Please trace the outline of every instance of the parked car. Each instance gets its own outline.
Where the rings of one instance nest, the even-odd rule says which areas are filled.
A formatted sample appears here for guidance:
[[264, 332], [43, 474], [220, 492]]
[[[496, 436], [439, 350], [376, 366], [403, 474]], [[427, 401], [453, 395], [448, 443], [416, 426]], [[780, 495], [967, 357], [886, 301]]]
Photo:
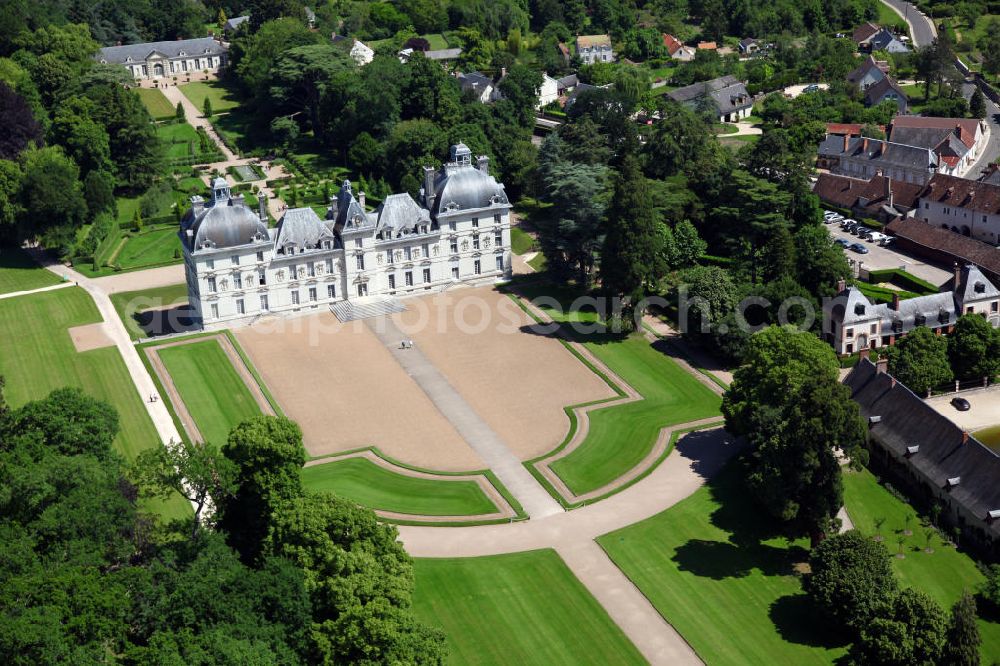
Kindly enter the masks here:
[[859, 224], [852, 229], [851, 233], [863, 238], [865, 236], [873, 231], [869, 228], [863, 225]]
[[891, 236], [887, 236], [879, 243], [884, 247], [888, 247], [894, 244], [894, 242], [895, 238]]
[[811, 84], [807, 86], [803, 89], [804, 94], [805, 93], [809, 93], [816, 92], [820, 90], [819, 86], [816, 84]]
[[828, 224], [834, 223], [838, 223], [844, 219], [842, 215], [835, 213], [824, 217], [824, 222]]
[[847, 230], [857, 225], [858, 223], [857, 221], [850, 218], [846, 218], [841, 220], [840, 224], [843, 229]]
[[955, 397], [950, 401], [953, 407], [954, 407], [959, 411], [968, 411], [971, 407], [970, 403], [966, 399], [959, 397]]
[[834, 243], [842, 247], [846, 248], [852, 243], [846, 239], [842, 238], [838, 238], [834, 240]]
[[869, 253], [869, 249], [861, 243], [857, 243], [850, 244], [850, 249], [857, 253], [861, 254], [865, 254]]
[[883, 243], [881, 242], [890, 237], [880, 232], [871, 231], [866, 235], [865, 240], [875, 243]]

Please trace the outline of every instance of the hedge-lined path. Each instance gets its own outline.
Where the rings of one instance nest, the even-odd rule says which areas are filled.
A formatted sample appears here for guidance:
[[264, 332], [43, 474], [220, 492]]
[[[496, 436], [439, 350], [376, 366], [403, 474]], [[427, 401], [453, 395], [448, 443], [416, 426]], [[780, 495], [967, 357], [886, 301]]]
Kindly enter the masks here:
[[164, 85], [159, 88], [164, 95], [175, 107], [179, 102], [184, 111], [186, 121], [197, 129], [201, 127], [213, 141], [225, 157], [227, 162], [234, 162], [239, 160], [239, 156], [233, 153], [217, 134], [209, 119], [204, 117], [201, 110], [196, 108], [177, 85]]
[[309, 467], [331, 463], [352, 458], [363, 458], [378, 466], [395, 474], [444, 483], [451, 481], [470, 481], [476, 484], [493, 504], [497, 507], [498, 511], [489, 514], [445, 516], [417, 515], [374, 509], [378, 515], [387, 519], [437, 523], [506, 520], [511, 520], [517, 517], [517, 512], [490, 481], [482, 473], [456, 474], [445, 475], [422, 471], [394, 464], [369, 449], [328, 456], [308, 461], [304, 467]]

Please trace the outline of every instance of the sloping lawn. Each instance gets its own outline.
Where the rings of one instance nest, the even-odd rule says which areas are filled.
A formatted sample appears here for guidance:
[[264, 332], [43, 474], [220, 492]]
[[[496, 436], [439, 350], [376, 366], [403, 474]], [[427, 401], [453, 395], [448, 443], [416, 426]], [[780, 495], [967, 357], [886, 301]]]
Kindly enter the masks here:
[[179, 85], [180, 90], [197, 109], [201, 113], [204, 107], [204, 100], [210, 97], [213, 112], [218, 113], [234, 108], [239, 104], [233, 93], [220, 80], [198, 81]]
[[[585, 440], [574, 452], [552, 464], [552, 468], [575, 494], [582, 494], [599, 488], [609, 483], [637, 465], [651, 450], [661, 428], [720, 414], [721, 398], [685, 371], [667, 355], [655, 347], [640, 334], [619, 338], [600, 332], [585, 334], [567, 329], [575, 339], [585, 344], [589, 350], [642, 395], [644, 400], [623, 405], [611, 406], [589, 412], [589, 431]], [[558, 322], [578, 321], [597, 322], [597, 315], [591, 311], [561, 312], [547, 307], [547, 312]], [[539, 287], [537, 293], [544, 293], [545, 287]]]
[[688, 499], [649, 519], [599, 538], [598, 542], [624, 573], [636, 584], [668, 622], [674, 626], [707, 664], [829, 664], [845, 653], [846, 641], [823, 631], [827, 623], [815, 613], [794, 572], [794, 564], [808, 560], [806, 540], [790, 544], [770, 531], [770, 521], [747, 496], [739, 478], [739, 463], [733, 463]]
[[514, 253], [520, 255], [537, 248], [537, 243], [533, 237], [519, 227], [513, 225], [510, 230], [511, 234], [511, 248]]
[[231, 429], [244, 420], [261, 414], [260, 409], [243, 380], [237, 373], [226, 353], [214, 338], [201, 341], [159, 349], [161, 359], [204, 439], [219, 446], [225, 443]]
[[548, 666], [590, 664], [613, 664], [617, 666], [646, 663], [643, 658], [603, 609], [552, 550], [540, 550], [514, 554], [474, 558], [446, 559], [418, 559], [414, 562], [416, 583], [413, 598], [416, 615], [426, 623], [443, 629], [447, 636], [450, 664], [461, 665], [511, 664]]
[[364, 458], [349, 458], [323, 464], [302, 468], [303, 485], [309, 490], [332, 492], [374, 509], [417, 515], [448, 516], [486, 514], [496, 512], [497, 508], [476, 483], [466, 480], [434, 480], [403, 475], [381, 467]]
[[176, 109], [159, 89], [151, 88], [134, 88], [150, 115], [155, 120], [162, 120], [171, 119], [176, 117]]
[[0, 294], [31, 290], [57, 284], [61, 281], [60, 277], [54, 273], [41, 267], [31, 259], [31, 257], [19, 248], [0, 247]]
[[142, 330], [135, 316], [150, 309], [182, 305], [188, 303], [187, 283], [181, 283], [176, 285], [146, 290], [116, 293], [109, 296], [119, 316], [134, 341], [140, 339], [148, 335]]
[[[101, 321], [101, 317], [89, 295], [80, 288], [71, 287], [44, 293], [0, 300], [0, 374], [7, 379], [5, 394], [11, 405], [17, 407], [28, 401], [44, 397], [53, 390], [65, 386], [78, 386], [91, 395], [107, 401], [118, 410], [121, 430], [115, 441], [115, 446], [127, 459], [132, 460], [144, 449], [160, 445], [158, 435], [145, 409], [122, 359], [115, 346], [77, 353], [67, 332], [67, 328]], [[157, 510], [168, 518], [190, 516], [190, 505], [178, 496], [164, 503], [156, 503]]]
[[[947, 609], [959, 598], [965, 588], [975, 593], [985, 578], [968, 555], [942, 543], [936, 534], [931, 541], [932, 554], [924, 552], [927, 543], [925, 533], [912, 507], [896, 498], [878, 483], [869, 471], [844, 474], [845, 506], [856, 527], [866, 534], [875, 535], [875, 517], [886, 518], [880, 532], [889, 551], [895, 553], [899, 550], [897, 539], [907, 527], [906, 516], [912, 517], [908, 527], [913, 533], [903, 546], [905, 557], [891, 559], [902, 586], [914, 587], [923, 590]], [[1000, 662], [1000, 624], [980, 619], [979, 627], [983, 642], [981, 650], [984, 664]]]
[[181, 256], [181, 247], [177, 225], [165, 225], [147, 229], [128, 238], [114, 261], [119, 264], [125, 270], [179, 263], [183, 260]]

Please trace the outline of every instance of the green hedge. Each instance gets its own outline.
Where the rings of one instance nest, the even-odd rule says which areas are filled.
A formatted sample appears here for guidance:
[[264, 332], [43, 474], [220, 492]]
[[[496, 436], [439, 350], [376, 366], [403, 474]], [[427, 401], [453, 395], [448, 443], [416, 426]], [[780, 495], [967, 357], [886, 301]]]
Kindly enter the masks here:
[[869, 272], [869, 281], [874, 283], [885, 282], [891, 282], [904, 289], [919, 294], [931, 294], [939, 292], [939, 288], [931, 283], [905, 271], [899, 268], [885, 269], [873, 270]]

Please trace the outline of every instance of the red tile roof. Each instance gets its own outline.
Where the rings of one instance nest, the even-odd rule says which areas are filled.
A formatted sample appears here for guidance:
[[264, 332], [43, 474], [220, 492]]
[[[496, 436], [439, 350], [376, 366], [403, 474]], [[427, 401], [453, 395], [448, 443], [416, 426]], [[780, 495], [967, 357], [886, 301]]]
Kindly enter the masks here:
[[[864, 125], [860, 123], [827, 123], [826, 128], [827, 134], [855, 136], [860, 136]], [[881, 132], [885, 132], [885, 125], [877, 125]]]
[[842, 176], [824, 173], [819, 175], [813, 191], [821, 200], [842, 208], [853, 208], [859, 203], [859, 199], [866, 200], [863, 207], [874, 214], [884, 205], [888, 205], [887, 190], [891, 186], [893, 205], [911, 209], [915, 207], [917, 198], [922, 189], [921, 185], [894, 180], [881, 176], [874, 176], [868, 181]]
[[946, 229], [939, 228], [914, 218], [898, 218], [886, 225], [886, 231], [927, 249], [941, 253], [946, 253], [966, 263], [971, 263], [995, 275], [1000, 274], [1000, 250], [988, 244]]
[[671, 56], [680, 48], [683, 46], [683, 43], [673, 36], [667, 33], [662, 34], [663, 45]]
[[969, 147], [973, 145], [980, 121], [976, 119], [928, 117], [907, 115], [899, 115], [892, 120], [892, 127], [924, 128], [956, 130], [959, 137], [965, 145]]
[[920, 194], [920, 198], [986, 214], [1000, 214], [1000, 186], [982, 182], [936, 173], [924, 187]]

